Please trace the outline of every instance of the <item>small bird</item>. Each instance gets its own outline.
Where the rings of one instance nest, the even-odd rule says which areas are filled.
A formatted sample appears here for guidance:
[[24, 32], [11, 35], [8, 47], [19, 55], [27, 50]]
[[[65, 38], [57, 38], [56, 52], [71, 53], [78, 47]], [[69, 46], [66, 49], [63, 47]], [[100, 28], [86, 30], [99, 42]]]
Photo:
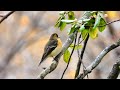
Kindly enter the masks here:
[[45, 44], [44, 52], [42, 56], [41, 60], [38, 66], [40, 66], [41, 63], [49, 57], [53, 57], [59, 54], [62, 48], [62, 41], [61, 41], [59, 36], [58, 38], [58, 34], [54, 33], [50, 36], [50, 38], [46, 45]]

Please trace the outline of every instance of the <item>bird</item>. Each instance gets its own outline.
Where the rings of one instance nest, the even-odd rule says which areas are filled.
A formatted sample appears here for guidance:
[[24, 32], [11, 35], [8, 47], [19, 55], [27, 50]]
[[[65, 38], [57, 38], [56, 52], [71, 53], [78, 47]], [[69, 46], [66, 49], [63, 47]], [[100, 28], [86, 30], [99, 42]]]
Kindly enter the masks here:
[[39, 67], [43, 61], [44, 61], [49, 57], [53, 57], [53, 58], [59, 54], [62, 48], [62, 42], [60, 38], [57, 33], [53, 33], [50, 37], [44, 48], [44, 50], [41, 60], [38, 65]]

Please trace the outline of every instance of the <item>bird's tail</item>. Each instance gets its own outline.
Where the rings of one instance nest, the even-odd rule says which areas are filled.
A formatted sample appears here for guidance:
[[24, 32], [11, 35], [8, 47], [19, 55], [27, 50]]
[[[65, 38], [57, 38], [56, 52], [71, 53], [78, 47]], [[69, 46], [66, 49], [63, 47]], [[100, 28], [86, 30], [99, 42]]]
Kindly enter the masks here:
[[40, 61], [38, 65], [38, 67], [41, 65], [42, 61]]
[[40, 64], [48, 57], [42, 57], [41, 61], [39, 62], [38, 66], [42, 65]]

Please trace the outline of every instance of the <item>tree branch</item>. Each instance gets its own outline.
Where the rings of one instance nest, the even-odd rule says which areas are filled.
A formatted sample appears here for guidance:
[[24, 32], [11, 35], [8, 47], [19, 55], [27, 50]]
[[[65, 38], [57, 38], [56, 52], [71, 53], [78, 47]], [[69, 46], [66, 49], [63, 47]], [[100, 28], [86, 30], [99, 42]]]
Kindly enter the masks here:
[[118, 76], [120, 72], [120, 66], [119, 68], [120, 64], [120, 57], [119, 60], [114, 64], [112, 69], [107, 78], [108, 79], [117, 79]]
[[101, 61], [106, 54], [112, 50], [118, 47], [119, 45], [120, 47], [120, 38], [117, 42], [105, 48], [96, 58], [86, 69], [84, 72], [85, 73], [80, 74], [77, 78], [78, 79], [82, 79], [87, 75], [92, 72], [93, 69], [98, 66]]
[[75, 76], [75, 78], [79, 75], [79, 71], [80, 71], [81, 64], [83, 57], [86, 46], [89, 38], [89, 34], [88, 34], [86, 39], [85, 40], [84, 45], [81, 51], [81, 53], [79, 57], [79, 59], [77, 65]]
[[10, 11], [9, 13], [4, 16], [3, 17], [0, 21], [0, 24], [9, 16], [15, 12], [16, 11]]
[[64, 44], [61, 51], [54, 59], [51, 65], [40, 73], [37, 78], [38, 79], [44, 79], [46, 75], [52, 72], [57, 66], [60, 59], [60, 58], [68, 48], [73, 42], [75, 37], [76, 37], [77, 30], [75, 33], [71, 34]]

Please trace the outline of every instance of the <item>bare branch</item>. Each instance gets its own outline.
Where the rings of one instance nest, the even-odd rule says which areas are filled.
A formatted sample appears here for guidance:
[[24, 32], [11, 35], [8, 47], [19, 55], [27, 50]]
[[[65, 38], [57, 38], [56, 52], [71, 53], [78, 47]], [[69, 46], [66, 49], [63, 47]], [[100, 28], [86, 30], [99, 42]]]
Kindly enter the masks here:
[[76, 70], [75, 77], [76, 78], [79, 74], [80, 69], [82, 60], [86, 46], [89, 38], [89, 34], [88, 34], [86, 39], [85, 40], [84, 45], [81, 51], [81, 53], [79, 57], [79, 60], [78, 61]]
[[0, 24], [9, 16], [15, 12], [16, 11], [10, 11], [9, 13], [4, 16], [3, 17], [0, 21]]
[[112, 69], [107, 78], [110, 79], [117, 79], [118, 76], [120, 72], [120, 67], [119, 69], [120, 63], [120, 57], [119, 60], [114, 64]]
[[82, 79], [87, 75], [92, 72], [93, 69], [98, 66], [101, 61], [106, 54], [112, 50], [118, 47], [119, 45], [120, 47], [120, 38], [117, 42], [105, 48], [96, 58], [86, 69], [84, 73], [80, 74], [77, 78], [78, 79]]

